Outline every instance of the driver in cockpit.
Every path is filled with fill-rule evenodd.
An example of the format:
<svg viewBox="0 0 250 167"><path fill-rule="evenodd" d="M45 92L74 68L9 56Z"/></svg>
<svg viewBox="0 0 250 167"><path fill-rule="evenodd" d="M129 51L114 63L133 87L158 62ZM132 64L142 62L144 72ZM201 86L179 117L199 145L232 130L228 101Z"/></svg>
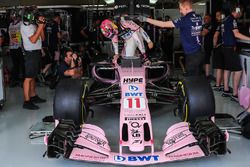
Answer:
<svg viewBox="0 0 250 167"><path fill-rule="evenodd" d="M117 59L119 58L118 39L118 35L119 36L123 39L124 43L124 47L121 55L125 57L130 57L135 56L136 47L137 49L138 47L140 51L142 56L143 61L147 64L149 64L150 63L146 54L146 52L143 40L145 40L148 44L149 49L153 49L153 43L150 39L146 32L138 25L133 21L129 19L126 19L126 16L122 16L119 21L119 25L121 29L121 32L118 32L118 26L112 22L113 21L107 19L102 22L100 27L102 32L104 36L112 40L112 42L114 49L115 54L113 57L113 63L117 63Z"/></svg>

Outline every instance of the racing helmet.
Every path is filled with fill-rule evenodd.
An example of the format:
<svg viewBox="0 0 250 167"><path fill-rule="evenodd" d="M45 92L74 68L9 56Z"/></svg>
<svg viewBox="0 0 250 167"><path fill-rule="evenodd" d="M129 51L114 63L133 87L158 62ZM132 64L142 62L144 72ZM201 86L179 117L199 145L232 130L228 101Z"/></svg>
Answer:
<svg viewBox="0 0 250 167"><path fill-rule="evenodd" d="M105 20L101 23L100 28L102 33L106 38L110 38L110 39L114 37L114 35L118 34L118 27L111 21L107 19Z"/></svg>

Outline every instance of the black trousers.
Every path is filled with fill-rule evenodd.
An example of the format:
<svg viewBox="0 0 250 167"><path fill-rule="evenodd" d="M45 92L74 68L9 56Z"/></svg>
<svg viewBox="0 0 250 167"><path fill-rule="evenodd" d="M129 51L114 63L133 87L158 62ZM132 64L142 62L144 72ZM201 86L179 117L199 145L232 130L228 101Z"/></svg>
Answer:
<svg viewBox="0 0 250 167"><path fill-rule="evenodd" d="M204 55L201 50L200 50L196 51L197 52L191 54L187 54L185 58L185 64L186 66L185 65L186 71L188 76L192 76L201 75L202 73L203 66L204 60Z"/></svg>
<svg viewBox="0 0 250 167"><path fill-rule="evenodd" d="M22 49L20 48L16 49L10 49L10 55L12 60L13 66L11 73L11 78L12 82L17 82L21 79L23 79L24 73L24 57L22 51Z"/></svg>

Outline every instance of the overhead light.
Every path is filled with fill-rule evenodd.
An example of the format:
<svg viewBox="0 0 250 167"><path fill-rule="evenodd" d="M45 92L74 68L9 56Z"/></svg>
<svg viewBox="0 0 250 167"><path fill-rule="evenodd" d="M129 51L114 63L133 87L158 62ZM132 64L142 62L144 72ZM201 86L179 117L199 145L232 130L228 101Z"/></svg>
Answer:
<svg viewBox="0 0 250 167"><path fill-rule="evenodd" d="M159 0L150 0L150 4L154 4Z"/></svg>
<svg viewBox="0 0 250 167"><path fill-rule="evenodd" d="M199 6L205 6L207 4L205 3L198 3Z"/></svg>
<svg viewBox="0 0 250 167"><path fill-rule="evenodd" d="M110 4L114 3L114 0L103 0L108 4Z"/></svg>
<svg viewBox="0 0 250 167"><path fill-rule="evenodd" d="M114 0L103 0L108 4L110 4L114 3ZM154 4L159 0L150 0L150 4Z"/></svg>

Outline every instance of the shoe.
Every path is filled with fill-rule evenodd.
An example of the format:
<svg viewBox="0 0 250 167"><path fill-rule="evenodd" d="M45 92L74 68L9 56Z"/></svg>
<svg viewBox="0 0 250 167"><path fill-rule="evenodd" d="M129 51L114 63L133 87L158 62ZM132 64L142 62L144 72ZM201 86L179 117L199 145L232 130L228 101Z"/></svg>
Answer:
<svg viewBox="0 0 250 167"><path fill-rule="evenodd" d="M37 95L30 98L31 103L32 102L35 103L45 103L46 101L46 100L41 98Z"/></svg>
<svg viewBox="0 0 250 167"><path fill-rule="evenodd" d="M213 87L212 85L212 89L215 91L223 91L224 86L222 85L223 86L218 86L214 85Z"/></svg>
<svg viewBox="0 0 250 167"><path fill-rule="evenodd" d="M30 101L26 101L23 103L23 107L24 109L33 110L37 110L40 108L32 102Z"/></svg>
<svg viewBox="0 0 250 167"><path fill-rule="evenodd" d="M230 90L226 91L224 90L222 94L223 97L231 97L232 93Z"/></svg>
<svg viewBox="0 0 250 167"><path fill-rule="evenodd" d="M214 77L211 75L207 76L206 75L206 79L209 81L207 82L210 82L214 80Z"/></svg>
<svg viewBox="0 0 250 167"><path fill-rule="evenodd" d="M231 95L231 100L237 102L239 102L238 97L238 95Z"/></svg>

